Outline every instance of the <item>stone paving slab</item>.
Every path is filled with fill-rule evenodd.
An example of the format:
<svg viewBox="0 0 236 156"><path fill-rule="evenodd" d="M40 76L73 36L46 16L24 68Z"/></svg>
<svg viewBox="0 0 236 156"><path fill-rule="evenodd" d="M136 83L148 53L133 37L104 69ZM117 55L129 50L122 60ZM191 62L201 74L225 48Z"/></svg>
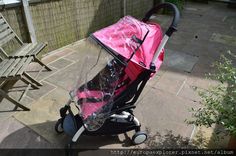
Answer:
<svg viewBox="0 0 236 156"><path fill-rule="evenodd" d="M73 53L72 53L66 56L65 58L69 60L74 60L72 61L77 62L81 61L82 57L80 52L75 52Z"/></svg>
<svg viewBox="0 0 236 156"><path fill-rule="evenodd" d="M22 110L21 108L16 108L15 105L6 99L3 99L0 104L0 120L5 120L5 119L10 117L14 114L19 111L23 111ZM26 96L21 100L21 102L24 106L29 107L33 101L34 100ZM22 92L10 92L9 95L14 98L17 99L21 96Z"/></svg>
<svg viewBox="0 0 236 156"><path fill-rule="evenodd" d="M77 62L79 63L75 63L63 69L59 72L58 72L47 79L45 80L53 84L69 91L73 89L77 84L76 84L79 78L81 66L81 62Z"/></svg>
<svg viewBox="0 0 236 156"><path fill-rule="evenodd" d="M150 21L153 22L160 24L161 27L163 32L165 32L168 28L171 22L172 18L170 15L163 15L157 14L159 15L154 15L150 17Z"/></svg>
<svg viewBox="0 0 236 156"><path fill-rule="evenodd" d="M218 44L215 42L211 42L201 39L195 39L190 41L189 42L189 43L183 46L181 50L181 51L194 56L204 56L208 58L209 58L214 61L215 60L218 58L219 58L220 54L227 52L222 50L226 49L228 48L224 48L226 47L221 45L223 44ZM207 43L207 44L204 43L208 42Z"/></svg>
<svg viewBox="0 0 236 156"><path fill-rule="evenodd" d="M171 44L182 45L182 46L184 45L195 37L195 33L192 31L189 32L184 30L178 30L178 33L174 34L173 35L168 41L168 45L170 42Z"/></svg>
<svg viewBox="0 0 236 156"><path fill-rule="evenodd" d="M55 68L50 66L50 68L52 71L43 70L39 75L37 78L38 81L42 81L48 77L49 77L58 71L59 70ZM31 74L31 72L27 72L30 74ZM34 76L33 73L32 76Z"/></svg>
<svg viewBox="0 0 236 156"><path fill-rule="evenodd" d="M159 80L154 86L154 88L164 91L168 93L170 93L174 95L178 94L178 93L181 89L184 83L187 79L187 75L183 74L183 71L182 74L180 70L180 73L175 71L168 71L163 74Z"/></svg>
<svg viewBox="0 0 236 156"><path fill-rule="evenodd" d="M186 81L183 85L182 89L179 91L178 96L182 97L182 98L190 100L194 102L200 102L201 100L201 99L198 93L200 90L200 89L195 86L193 86L189 85Z"/></svg>
<svg viewBox="0 0 236 156"><path fill-rule="evenodd" d="M44 96L56 88L57 87L47 82L43 81L44 82L40 82L44 85L41 87L39 87L41 88L37 90L33 90L27 93L27 96L35 100L37 100L42 97Z"/></svg>
<svg viewBox="0 0 236 156"><path fill-rule="evenodd" d="M236 46L236 37L225 35L224 35L217 33L213 33L212 38L211 36L210 41L214 42L218 42L224 44L232 46Z"/></svg>
<svg viewBox="0 0 236 156"><path fill-rule="evenodd" d="M55 133L54 127L56 122L59 118L59 109L64 105L67 100L67 92L61 89L57 89L52 92L43 98L36 101L32 104L30 112L23 112L15 114L14 117L18 120L23 123L50 142L51 143L60 145L60 143L64 143L65 141L66 136L64 135L60 138L57 133ZM59 146L62 147L64 146Z"/></svg>
<svg viewBox="0 0 236 156"><path fill-rule="evenodd" d="M183 99L173 95L161 90L152 88L145 96L142 100L137 103L137 108L135 111L135 113L142 125L142 128L149 127L153 133L158 132L162 134L165 134L166 130L172 130L174 134L175 134L188 137L191 135L193 128L192 126L187 126L184 122L184 120L191 117L191 115L188 109L192 107L196 107L195 103Z"/></svg>
<svg viewBox="0 0 236 156"><path fill-rule="evenodd" d="M3 111L3 112L6 111L11 111L14 109L12 108L16 106L15 105L11 103L11 102L6 99L3 99L1 103L0 104L1 108L0 112ZM26 105L26 107L31 105L31 102L35 101L31 98L27 96L23 96L25 97L21 100L21 102L25 107ZM16 99L20 99L18 98L22 95L21 94L20 92L15 93L12 92L8 94L10 95L10 96ZM20 109L16 109L20 111L22 109L18 108Z"/></svg>
<svg viewBox="0 0 236 156"><path fill-rule="evenodd" d="M214 69L212 66L212 65L214 61L212 58L206 57L199 57L199 61L194 67L191 74L187 79L186 83L190 85L191 86L197 87L199 88L206 89L212 85L216 85L220 83L218 81L209 79L209 73L214 73L215 70Z"/></svg>
<svg viewBox="0 0 236 156"><path fill-rule="evenodd" d="M49 71L44 68L38 76L38 72L42 69L42 66L37 63L31 63L29 67L27 69L27 73L29 74L34 78L37 76L36 80L41 81L46 78L55 73L55 71L56 73L58 69L54 68L56 67L49 66L52 71Z"/></svg>
<svg viewBox="0 0 236 156"><path fill-rule="evenodd" d="M78 61L74 63L68 66L67 66L61 70L47 79L45 80L53 84L61 87L67 90L71 90L74 89L75 85L76 87L79 79L80 80L82 84L83 83L85 79L84 75L85 75L89 76L87 77L88 79L92 78L94 74L97 74L97 71L104 67L105 66L101 66L100 62L97 62L98 56L98 52L100 52L100 49L94 49L93 47L89 47L85 49L79 49L82 51L86 51L83 53L79 53L81 57ZM106 55L106 53L102 53L98 60L100 60L107 59L102 55ZM91 50L91 55L87 55L87 57L85 52L90 52ZM97 55L92 55L95 53ZM68 57L71 57L69 54ZM78 54L74 54L72 55L76 55ZM95 67L92 65L96 65ZM102 60L101 63L103 63ZM81 77L79 76L82 75Z"/></svg>
<svg viewBox="0 0 236 156"><path fill-rule="evenodd" d="M181 52L173 50L166 49L165 54L165 59L164 64L165 64L169 67L181 70L187 72L191 72L194 66L197 62L198 61L198 57L183 53L184 52Z"/></svg>
<svg viewBox="0 0 236 156"><path fill-rule="evenodd" d="M66 67L72 64L73 62L67 59L61 58L57 60L52 62L53 63L49 63L49 65L57 69L61 69Z"/></svg>
<svg viewBox="0 0 236 156"><path fill-rule="evenodd" d="M236 15L228 15L230 16L226 16L223 20L223 22L229 23L233 25L236 23Z"/></svg>
<svg viewBox="0 0 236 156"><path fill-rule="evenodd" d="M9 118L7 119L2 121L1 119L0 122L0 126L1 130L0 137L0 149L3 148L3 149L14 148L24 148L22 149L29 148L36 148L34 147L41 148L51 148L54 146L53 145L49 143L44 139L29 128L26 127L13 118Z"/></svg>
<svg viewBox="0 0 236 156"><path fill-rule="evenodd" d="M47 64L56 60L62 57L64 57L64 56L74 52L74 50L69 48L64 47L60 49L58 49L48 54L42 58L42 61L46 64Z"/></svg>
<svg viewBox="0 0 236 156"><path fill-rule="evenodd" d="M179 24L178 31L190 33L188 34L194 34L197 29L198 30L201 30L210 28L209 27L209 26L203 23L198 23L199 19L197 20L191 19L191 15L190 17L189 15L190 19L185 19L185 17L183 17L183 18L180 22ZM202 20L201 18L200 22ZM192 30L196 30L194 31Z"/></svg>

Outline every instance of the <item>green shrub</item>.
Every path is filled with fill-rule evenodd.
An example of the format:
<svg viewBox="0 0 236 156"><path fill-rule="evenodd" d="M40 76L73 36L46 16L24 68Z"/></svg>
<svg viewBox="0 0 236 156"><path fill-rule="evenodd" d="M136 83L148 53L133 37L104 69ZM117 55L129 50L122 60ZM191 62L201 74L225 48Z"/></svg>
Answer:
<svg viewBox="0 0 236 156"><path fill-rule="evenodd" d="M202 125L209 127L213 124L217 124L222 125L231 135L236 136L236 68L233 64L231 60L222 55L221 60L215 63L214 66L216 67L216 71L214 74L210 74L210 78L213 78L220 81L222 83L218 85L210 87L208 90L200 92L199 95L201 96L202 100L202 107L198 109L192 109L194 119L190 121L188 119L187 123L201 126ZM229 52L231 58L235 60L236 56Z"/></svg>
<svg viewBox="0 0 236 156"><path fill-rule="evenodd" d="M184 0L165 0L165 2L169 2L174 4L178 7L180 11L183 9L184 4Z"/></svg>

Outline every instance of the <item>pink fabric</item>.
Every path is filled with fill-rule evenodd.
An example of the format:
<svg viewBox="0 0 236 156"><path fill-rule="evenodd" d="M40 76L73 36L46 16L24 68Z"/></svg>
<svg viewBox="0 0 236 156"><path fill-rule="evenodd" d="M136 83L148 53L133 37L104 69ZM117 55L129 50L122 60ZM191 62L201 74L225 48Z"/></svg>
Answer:
<svg viewBox="0 0 236 156"><path fill-rule="evenodd" d="M79 92L78 90L77 95L77 97L82 98L87 98L91 97L96 98L102 98L103 94L103 92L101 91L93 91L85 90L87 91Z"/></svg>
<svg viewBox="0 0 236 156"><path fill-rule="evenodd" d="M125 72L131 80L132 81L134 81L137 77L144 69L136 64L130 61L128 64L128 65L125 70Z"/></svg>
<svg viewBox="0 0 236 156"><path fill-rule="evenodd" d="M82 103L81 107L83 114L83 115L85 119L93 113L97 111L100 108L106 104L106 102L105 101L99 102L94 103L96 102L91 103L87 102L86 101L86 99L85 100L85 102ZM103 97L103 92L101 91L86 90L82 92L78 91L77 93L77 97L80 99L82 98L97 98L102 99Z"/></svg>
<svg viewBox="0 0 236 156"><path fill-rule="evenodd" d="M117 23L105 28L95 32L93 35L100 41L108 47L115 51L126 58L129 59L132 53L134 52L135 48L137 48L138 44L132 40L132 36L134 35L138 38L142 40L149 29L149 32L145 40L142 45L137 51L133 57L131 61L132 61L139 65L144 67L145 68L149 69L150 64L155 52L157 49L161 41L162 37L161 27L158 24L154 23L145 23L134 18L130 16L125 16L117 22ZM159 57L157 62L155 63L156 65L156 69L160 69L159 68L163 61L163 56L164 50Z"/></svg>
<svg viewBox="0 0 236 156"><path fill-rule="evenodd" d="M125 70L126 75L120 78L118 84L123 82L124 81L129 78L130 80L130 82L122 87L116 90L115 91L115 96L119 95L122 91L124 91L129 84L137 78L137 77L144 69L136 64L132 62L129 62L129 63ZM93 113L100 109L103 106L107 103L106 101L100 102L87 103L86 101L81 104L81 108L83 113L84 120L85 119ZM86 90L82 92L78 91L77 93L77 97L80 99L81 98L91 98L89 97L101 99L103 98L103 92L101 91L90 90Z"/></svg>
<svg viewBox="0 0 236 156"><path fill-rule="evenodd" d="M108 103L105 101L101 101L103 102L91 103L87 102L83 103L81 107L83 114L84 119L85 119L93 113L95 112L100 108L106 104Z"/></svg>
<svg viewBox="0 0 236 156"><path fill-rule="evenodd" d="M145 40L141 46L137 51L129 63L125 70L126 75L124 77L120 78L119 83L120 83L130 77L130 82L126 85L120 88L115 91L115 96L119 95L123 91L126 89L129 84L134 81L137 77L144 69L144 68L148 69L153 57L155 52L160 44L162 37L161 27L155 23L144 23L130 16L126 16L117 22L117 23L105 28L98 31L93 34L96 38L108 47L115 51L126 58L129 59L132 54L139 45L131 39L134 34L137 38L142 40L149 29L149 32ZM93 113L95 112L107 103L106 101L91 103L85 101L81 105L82 112L85 119ZM88 90L86 91L76 93L78 98L87 98L91 97L98 98L103 98L103 91L90 91ZM155 63L157 71L160 67L164 58L164 49L159 57L157 62Z"/></svg>

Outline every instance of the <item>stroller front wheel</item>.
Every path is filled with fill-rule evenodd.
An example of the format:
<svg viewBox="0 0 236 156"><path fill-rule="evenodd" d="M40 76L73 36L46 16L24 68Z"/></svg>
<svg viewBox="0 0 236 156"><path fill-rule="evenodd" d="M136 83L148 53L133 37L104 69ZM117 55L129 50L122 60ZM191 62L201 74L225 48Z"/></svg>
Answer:
<svg viewBox="0 0 236 156"><path fill-rule="evenodd" d="M64 131L63 126L63 122L62 118L58 120L55 125L55 131L59 134L63 133Z"/></svg>
<svg viewBox="0 0 236 156"><path fill-rule="evenodd" d="M132 140L133 144L136 145L141 144L146 141L147 137L147 134L144 132L138 131L140 132L137 132L133 135Z"/></svg>

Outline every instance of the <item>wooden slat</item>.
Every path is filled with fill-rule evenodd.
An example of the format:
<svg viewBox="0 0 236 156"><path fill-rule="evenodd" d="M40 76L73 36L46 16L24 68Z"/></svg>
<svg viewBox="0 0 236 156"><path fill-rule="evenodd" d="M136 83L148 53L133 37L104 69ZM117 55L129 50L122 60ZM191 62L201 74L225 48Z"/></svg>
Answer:
<svg viewBox="0 0 236 156"><path fill-rule="evenodd" d="M2 56L4 56L4 59L10 57L8 55L2 47L0 47L0 51Z"/></svg>
<svg viewBox="0 0 236 156"><path fill-rule="evenodd" d="M4 31L5 29L9 28L7 24L3 24L5 25L0 25L0 32Z"/></svg>
<svg viewBox="0 0 236 156"><path fill-rule="evenodd" d="M10 59L4 59L0 64L0 69L1 69L3 68L8 61ZM0 71L1 71L1 70L0 70Z"/></svg>
<svg viewBox="0 0 236 156"><path fill-rule="evenodd" d="M12 33L5 38L0 40L0 46L1 46L8 42L16 36L14 35L16 34Z"/></svg>
<svg viewBox="0 0 236 156"><path fill-rule="evenodd" d="M1 18L0 21L0 25L4 24L5 22L3 18Z"/></svg>
<svg viewBox="0 0 236 156"><path fill-rule="evenodd" d="M26 48L24 53L25 55L30 51L36 46L36 44L30 43L29 44L29 45L27 49Z"/></svg>
<svg viewBox="0 0 236 156"><path fill-rule="evenodd" d="M0 62L4 60L5 58L4 57L0 55ZM0 67L1 67L1 66L0 65Z"/></svg>
<svg viewBox="0 0 236 156"><path fill-rule="evenodd" d="M18 72L17 75L22 75L22 74L28 66L32 61L33 60L33 56L31 57L27 57L27 59L21 68Z"/></svg>
<svg viewBox="0 0 236 156"><path fill-rule="evenodd" d="M23 56L27 55L27 53L35 46L31 43L27 44L26 43L23 47L16 51L14 55L19 56Z"/></svg>
<svg viewBox="0 0 236 156"><path fill-rule="evenodd" d="M11 31L11 29L6 29L6 30L0 33L0 38L1 40L4 39L4 38L14 32Z"/></svg>
<svg viewBox="0 0 236 156"><path fill-rule="evenodd" d="M17 56L21 55L21 51L24 51L25 48L26 50L29 46L29 44L23 44L19 49L15 51L13 55Z"/></svg>
<svg viewBox="0 0 236 156"><path fill-rule="evenodd" d="M0 80L9 81L15 80L19 80L20 78L20 76L16 76L14 77L10 77L4 78L0 77Z"/></svg>
<svg viewBox="0 0 236 156"><path fill-rule="evenodd" d="M20 44L23 45L23 43L16 33L15 33L11 27L7 22L5 18L3 17L1 13L0 12L0 17L8 26L11 31L12 29L12 31L15 36L15 37ZM9 40L6 42L1 43L3 44L0 43L0 47L1 46L9 41ZM10 40L11 40L11 39L10 38ZM0 40L0 42L1 42L1 41Z"/></svg>
<svg viewBox="0 0 236 156"><path fill-rule="evenodd" d="M45 46L45 44L41 43L37 44L34 48L35 49L33 49L26 54L30 55L37 55Z"/></svg>
<svg viewBox="0 0 236 156"><path fill-rule="evenodd" d="M7 70L2 74L2 77L7 77L9 74L10 76L10 74L19 62L21 59L22 58L18 58L15 60L14 61L11 65L12 66L9 66Z"/></svg>
<svg viewBox="0 0 236 156"><path fill-rule="evenodd" d="M11 76L15 76L21 68L22 66L25 62L27 58L28 57L23 57L14 69L11 73L10 77Z"/></svg>
<svg viewBox="0 0 236 156"><path fill-rule="evenodd" d="M2 76L2 75L14 61L14 58L10 59L9 59L7 63L3 66L4 67L0 69L1 71L0 72L0 76Z"/></svg>

